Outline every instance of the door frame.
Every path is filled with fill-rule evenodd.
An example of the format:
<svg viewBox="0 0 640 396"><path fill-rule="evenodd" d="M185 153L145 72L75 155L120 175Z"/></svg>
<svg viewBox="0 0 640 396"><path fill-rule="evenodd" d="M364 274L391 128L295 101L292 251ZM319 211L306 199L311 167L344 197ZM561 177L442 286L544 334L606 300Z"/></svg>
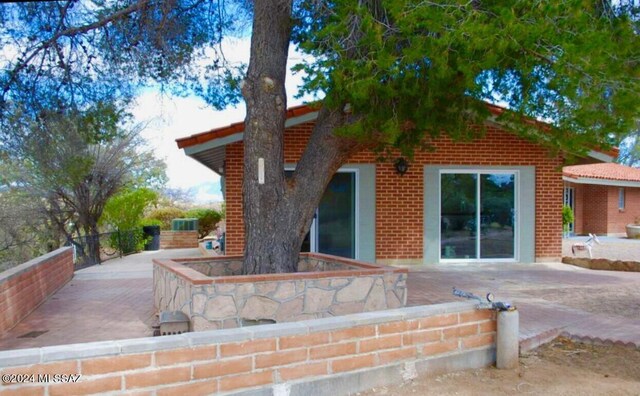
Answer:
<svg viewBox="0 0 640 396"><path fill-rule="evenodd" d="M575 223L576 221L575 216L576 212L575 207L575 197L576 191L575 186L572 186L565 182L563 190L563 205L569 206L573 212L574 216L574 221L570 223L567 232L568 235L571 236L575 235ZM564 231L563 234L564 237Z"/></svg>
<svg viewBox="0 0 640 396"><path fill-rule="evenodd" d="M346 166L337 170L336 173L353 173L355 181L354 186L355 191L354 194L354 209L355 213L354 220L354 260L360 260L360 194L360 169ZM318 212L319 208L315 208L314 217L310 229L310 252L317 253L318 251L318 242L319 236L317 219L319 214ZM295 165L286 165L284 171L295 171Z"/></svg>
<svg viewBox="0 0 640 396"><path fill-rule="evenodd" d="M438 262L445 264L449 263L472 262L505 262L512 263L520 260L520 212L520 171L516 169L504 168L496 169L479 167L463 169L442 167L438 173L438 201L437 208L439 225L442 218L442 192L441 190L443 174L475 174L479 176L489 174L514 174L514 227L513 232L514 256L511 258L480 258L481 252L480 228L481 226L481 209L479 204L481 199L481 190L480 176L476 180L476 236L475 240L477 256L476 258L463 258L447 259L442 257L442 232L440 226L438 233Z"/></svg>

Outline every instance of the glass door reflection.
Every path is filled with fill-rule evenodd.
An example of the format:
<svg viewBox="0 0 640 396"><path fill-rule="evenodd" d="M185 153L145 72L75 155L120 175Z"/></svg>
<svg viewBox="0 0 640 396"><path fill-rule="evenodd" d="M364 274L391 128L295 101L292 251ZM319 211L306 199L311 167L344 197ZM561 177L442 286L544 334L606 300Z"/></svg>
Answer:
<svg viewBox="0 0 640 396"><path fill-rule="evenodd" d="M471 260L484 259L514 259L516 250L515 241L516 220L515 173L504 172L500 173L480 172L451 173L445 172L440 175L441 192L440 201L440 258L446 260L467 259Z"/></svg>

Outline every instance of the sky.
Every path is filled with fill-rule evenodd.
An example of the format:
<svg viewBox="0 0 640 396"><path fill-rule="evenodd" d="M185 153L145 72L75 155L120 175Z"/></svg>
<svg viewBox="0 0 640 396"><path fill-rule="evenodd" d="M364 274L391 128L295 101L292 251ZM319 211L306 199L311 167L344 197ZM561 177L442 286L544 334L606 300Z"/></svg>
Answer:
<svg viewBox="0 0 640 396"><path fill-rule="evenodd" d="M178 97L160 93L153 89L147 89L138 96L132 112L138 122L150 122L143 135L154 150L158 158L164 159L167 165L168 187L172 188L191 189L198 204L223 201L219 176L193 159L185 155L183 150L178 148L175 140L184 137L244 120L246 111L244 104L221 111L215 111L200 98L195 96L187 97ZM230 39L223 42L223 48L229 61L249 63L249 39ZM288 107L302 104L304 99L293 99L302 76L292 74L289 70L286 81ZM288 69L301 59L302 55L290 48Z"/></svg>

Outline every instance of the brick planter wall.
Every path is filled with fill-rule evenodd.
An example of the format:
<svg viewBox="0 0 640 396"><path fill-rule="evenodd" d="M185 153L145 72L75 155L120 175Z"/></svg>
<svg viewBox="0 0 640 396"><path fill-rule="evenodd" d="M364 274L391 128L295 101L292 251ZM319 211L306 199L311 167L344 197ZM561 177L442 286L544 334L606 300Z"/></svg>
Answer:
<svg viewBox="0 0 640 396"><path fill-rule="evenodd" d="M405 381L423 373L436 374L471 368L485 367L495 362L496 319L494 311L476 311L472 302L453 303L415 307L291 323L128 340L70 345L0 352L1 375L34 374L35 383L0 384L0 394L45 394L49 396L106 392L166 395L194 395L251 390L258 394L288 394L317 394L346 395L383 385ZM38 374L61 374L79 376L78 382L66 383L45 382L46 377L38 378Z"/></svg>
<svg viewBox="0 0 640 396"><path fill-rule="evenodd" d="M401 307L405 306L407 297L406 286L407 270L370 264L328 255L306 253L301 255L298 273L249 276L241 276L242 256L163 260L154 260L154 301L158 311L183 311L191 320L191 329L195 331L241 327L244 321L271 320L279 323Z"/></svg>
<svg viewBox="0 0 640 396"><path fill-rule="evenodd" d="M194 248L198 248L198 236L197 231L161 231L160 240L160 249Z"/></svg>
<svg viewBox="0 0 640 396"><path fill-rule="evenodd" d="M30 313L64 285L73 277L74 268L73 257L73 249L69 246L52 252L0 273L0 337L16 325Z"/></svg>

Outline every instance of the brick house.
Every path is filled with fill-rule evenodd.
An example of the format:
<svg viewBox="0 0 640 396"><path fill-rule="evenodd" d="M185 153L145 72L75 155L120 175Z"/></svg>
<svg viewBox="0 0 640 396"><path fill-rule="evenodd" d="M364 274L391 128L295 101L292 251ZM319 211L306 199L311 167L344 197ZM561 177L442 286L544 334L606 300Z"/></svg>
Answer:
<svg viewBox="0 0 640 396"><path fill-rule="evenodd" d="M365 151L354 154L332 179L316 213L316 217L302 251L316 251L385 264L406 264L480 261L529 262L560 259L561 255L563 188L560 156L553 157L542 147L509 133L495 123L488 123L485 137L471 142L454 142L446 137L435 141L435 152L416 152L405 174L400 175L393 161L378 163L373 152ZM243 121L227 126L179 139L178 146L189 156L200 162L221 176L226 205L226 254L242 254L244 245L242 205L243 147ZM285 170L292 170L303 152L318 112L305 105L288 109L285 136ZM504 109L489 106L495 115Z"/></svg>
<svg viewBox="0 0 640 396"><path fill-rule="evenodd" d="M636 217L640 216L640 169L613 163L595 163L581 165L567 166L563 168L563 178L565 182L564 195L564 203L572 207L575 219L569 230L574 234L581 235L591 233L602 235L625 236L625 225L633 222Z"/></svg>

